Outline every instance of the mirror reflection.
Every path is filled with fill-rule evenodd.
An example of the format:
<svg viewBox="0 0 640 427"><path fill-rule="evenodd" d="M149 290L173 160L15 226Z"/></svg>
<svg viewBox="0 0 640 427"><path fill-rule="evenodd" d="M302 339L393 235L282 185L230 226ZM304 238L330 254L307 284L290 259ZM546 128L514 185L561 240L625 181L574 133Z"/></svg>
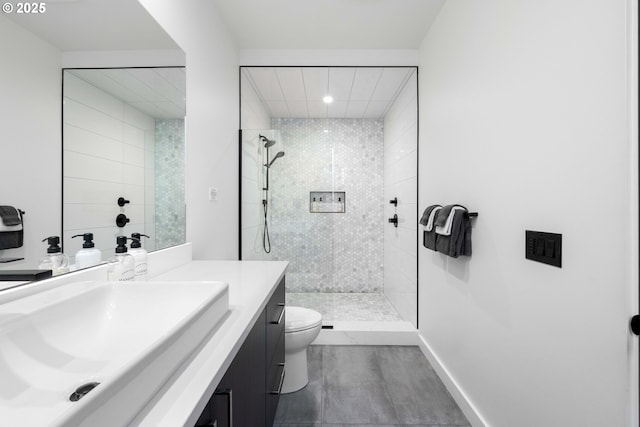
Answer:
<svg viewBox="0 0 640 427"><path fill-rule="evenodd" d="M63 75L63 218L62 244L71 264L75 265L75 255L88 240L86 234L91 233L93 244L102 252L101 261L105 261L113 254L117 235L130 236L135 232L144 235L142 244L149 251L185 243L185 136L184 131L185 113L185 71L183 67L160 67L155 68L79 69L65 69Z"/></svg>

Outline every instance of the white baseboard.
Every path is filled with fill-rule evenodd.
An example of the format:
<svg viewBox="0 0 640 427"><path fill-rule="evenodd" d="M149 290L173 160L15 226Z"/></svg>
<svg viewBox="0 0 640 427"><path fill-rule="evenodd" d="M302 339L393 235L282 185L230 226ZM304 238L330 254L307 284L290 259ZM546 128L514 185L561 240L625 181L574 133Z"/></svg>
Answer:
<svg viewBox="0 0 640 427"><path fill-rule="evenodd" d="M417 334L417 330L408 322L332 322L333 329L322 329L318 337L314 341L311 345L385 345L414 346L418 345Z"/></svg>
<svg viewBox="0 0 640 427"><path fill-rule="evenodd" d="M491 427L483 418L477 409L456 382L451 376L448 371L420 334L417 335L418 346L436 372L443 383L473 427Z"/></svg>

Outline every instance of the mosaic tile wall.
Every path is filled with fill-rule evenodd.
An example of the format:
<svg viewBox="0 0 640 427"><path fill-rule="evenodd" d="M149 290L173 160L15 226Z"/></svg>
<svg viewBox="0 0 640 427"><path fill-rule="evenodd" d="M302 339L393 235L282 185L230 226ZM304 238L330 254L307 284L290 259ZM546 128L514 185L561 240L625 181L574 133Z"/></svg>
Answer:
<svg viewBox="0 0 640 427"><path fill-rule="evenodd" d="M156 119L155 140L155 175L156 237L156 249L165 248L186 242L185 180L185 144L184 119Z"/></svg>
<svg viewBox="0 0 640 427"><path fill-rule="evenodd" d="M383 155L383 121L374 119L272 119L272 127L280 131L282 142L278 149L285 151L285 156L278 159L270 170L270 229L273 259L290 261L287 279L287 292L312 292L381 293L383 289L383 238L384 234ZM310 191L346 191L346 213L309 213L309 195Z"/></svg>

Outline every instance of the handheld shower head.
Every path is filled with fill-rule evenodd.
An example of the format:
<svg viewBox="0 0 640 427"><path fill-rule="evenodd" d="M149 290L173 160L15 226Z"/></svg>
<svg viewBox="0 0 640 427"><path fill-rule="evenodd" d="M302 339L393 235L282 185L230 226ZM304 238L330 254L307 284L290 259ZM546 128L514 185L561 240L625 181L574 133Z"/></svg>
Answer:
<svg viewBox="0 0 640 427"><path fill-rule="evenodd" d="M282 151L279 151L270 162L268 165L264 165L268 168L270 168L277 159L284 156L286 154Z"/></svg>
<svg viewBox="0 0 640 427"><path fill-rule="evenodd" d="M263 135L259 135L261 141L266 143L265 144L264 147L267 148L268 148L274 145L277 142L274 140L270 140L264 136Z"/></svg>

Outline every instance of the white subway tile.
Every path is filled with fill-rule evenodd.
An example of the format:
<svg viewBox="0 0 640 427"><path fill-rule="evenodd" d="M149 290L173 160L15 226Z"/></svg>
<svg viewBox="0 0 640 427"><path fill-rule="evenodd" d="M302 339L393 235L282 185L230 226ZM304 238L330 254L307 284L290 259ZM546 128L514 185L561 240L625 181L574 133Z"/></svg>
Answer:
<svg viewBox="0 0 640 427"><path fill-rule="evenodd" d="M122 161L123 155L123 144L120 142L68 124L63 124L63 149L68 150L116 161Z"/></svg>
<svg viewBox="0 0 640 427"><path fill-rule="evenodd" d="M123 174L123 164L115 161L90 156L83 154L65 150L63 154L64 162L64 176L98 181L117 182L122 182Z"/></svg>
<svg viewBox="0 0 640 427"><path fill-rule="evenodd" d="M124 144L124 150L123 163L126 165L131 165L140 167L145 168L145 151L141 148L127 144Z"/></svg>
<svg viewBox="0 0 640 427"><path fill-rule="evenodd" d="M124 105L122 101L86 82L68 72L64 76L64 93L65 97L72 99L121 121L124 113Z"/></svg>
<svg viewBox="0 0 640 427"><path fill-rule="evenodd" d="M122 141L123 135L123 122L100 111L87 106L69 98L65 98L63 109L63 122L118 141Z"/></svg>
<svg viewBox="0 0 640 427"><path fill-rule="evenodd" d="M124 132L124 136L123 140L125 144L133 145L141 149L145 149L145 131L141 128L124 123L123 126Z"/></svg>
<svg viewBox="0 0 640 427"><path fill-rule="evenodd" d="M138 185L145 186L145 178L144 167L140 167L131 165L123 165L123 183L128 184Z"/></svg>
<svg viewBox="0 0 640 427"><path fill-rule="evenodd" d="M105 204L116 203L116 201L122 191L122 184L112 182L89 180L80 178L68 177L64 177L63 182L64 187L63 198L63 203L84 204Z"/></svg>

